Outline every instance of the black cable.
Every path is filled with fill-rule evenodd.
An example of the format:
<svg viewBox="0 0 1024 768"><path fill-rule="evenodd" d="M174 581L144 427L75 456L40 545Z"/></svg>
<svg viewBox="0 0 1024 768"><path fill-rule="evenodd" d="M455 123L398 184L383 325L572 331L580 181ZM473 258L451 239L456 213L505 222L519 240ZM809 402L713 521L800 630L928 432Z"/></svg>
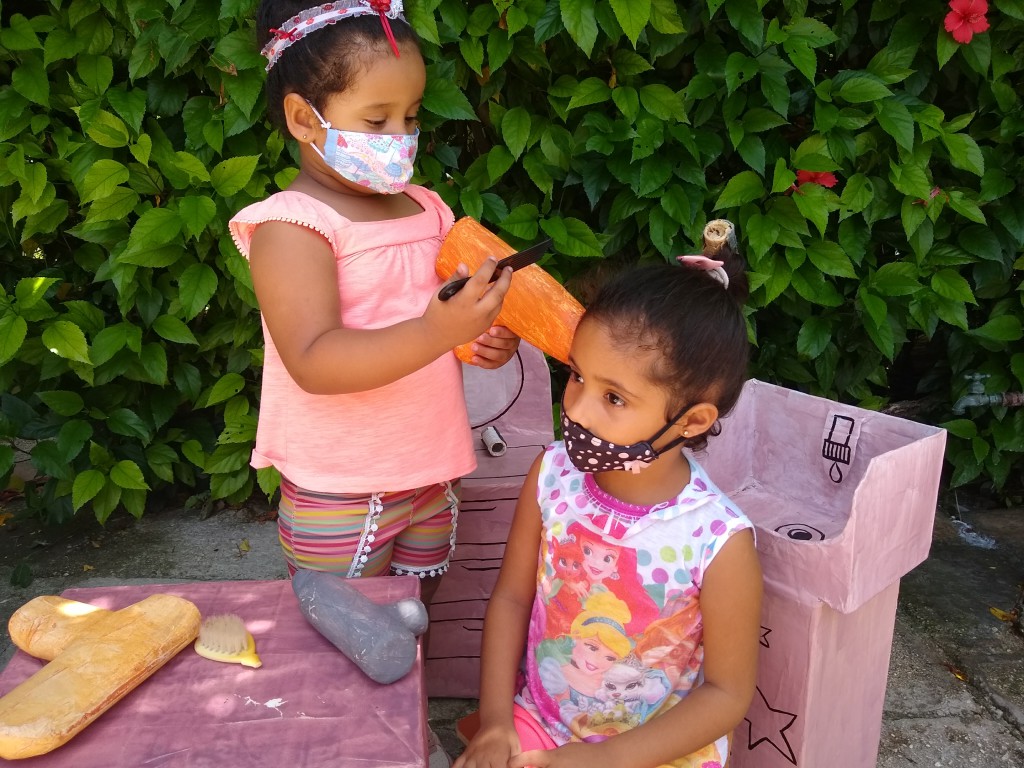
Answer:
<svg viewBox="0 0 1024 768"><path fill-rule="evenodd" d="M520 379L518 391L506 407L499 413L493 417L479 424L470 427L474 430L480 428L497 420L507 413L515 404L521 395L525 385L525 367L519 349L516 349L515 355L519 365L520 373Z"/></svg>

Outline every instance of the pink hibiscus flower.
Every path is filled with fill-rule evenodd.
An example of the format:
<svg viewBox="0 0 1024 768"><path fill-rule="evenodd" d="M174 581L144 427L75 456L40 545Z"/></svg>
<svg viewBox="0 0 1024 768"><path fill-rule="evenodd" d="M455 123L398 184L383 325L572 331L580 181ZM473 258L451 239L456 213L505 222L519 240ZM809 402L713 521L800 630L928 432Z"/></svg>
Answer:
<svg viewBox="0 0 1024 768"><path fill-rule="evenodd" d="M985 32L990 28L985 15L988 11L988 0L951 0L949 6L951 10L946 16L944 22L945 28L959 44L969 44L975 34Z"/></svg>

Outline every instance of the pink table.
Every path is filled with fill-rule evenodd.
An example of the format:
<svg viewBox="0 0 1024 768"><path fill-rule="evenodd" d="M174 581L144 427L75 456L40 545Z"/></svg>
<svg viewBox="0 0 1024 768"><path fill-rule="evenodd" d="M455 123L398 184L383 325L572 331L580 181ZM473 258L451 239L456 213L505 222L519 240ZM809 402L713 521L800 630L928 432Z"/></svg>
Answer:
<svg viewBox="0 0 1024 768"><path fill-rule="evenodd" d="M407 676L387 687L373 682L304 620L288 580L271 581L204 582L66 590L62 597L116 610L157 592L177 595L194 602L203 616L230 611L241 616L254 637L264 665L258 669L203 660L189 646L64 746L44 756L0 764L32 768L117 768L123 766L154 768L228 768L236 766L420 768L426 764L426 701L421 658ZM365 578L349 582L379 603L418 595L419 585L415 577ZM44 663L18 650L0 676L0 694L6 693L38 670Z"/></svg>

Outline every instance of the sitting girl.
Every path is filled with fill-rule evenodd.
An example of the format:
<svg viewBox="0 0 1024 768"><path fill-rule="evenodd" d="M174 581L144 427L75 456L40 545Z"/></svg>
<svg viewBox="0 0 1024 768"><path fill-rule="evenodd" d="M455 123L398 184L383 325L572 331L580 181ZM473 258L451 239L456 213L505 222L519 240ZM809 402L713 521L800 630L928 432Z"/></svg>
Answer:
<svg viewBox="0 0 1024 768"><path fill-rule="evenodd" d="M563 440L550 444L530 469L517 506L500 575L486 612L481 665L480 727L454 768L584 767L651 768L658 766L721 768L729 758L729 734L744 718L755 690L762 582L751 522L712 482L686 449L701 449L739 398L746 374L749 343L741 304L747 293L742 261L729 250L726 263L684 256L684 266L659 265L636 268L607 284L591 304L575 334L570 357L571 375L562 400ZM564 573L555 558L585 544L594 559L567 600ZM551 622L550 610L577 612Z"/></svg>

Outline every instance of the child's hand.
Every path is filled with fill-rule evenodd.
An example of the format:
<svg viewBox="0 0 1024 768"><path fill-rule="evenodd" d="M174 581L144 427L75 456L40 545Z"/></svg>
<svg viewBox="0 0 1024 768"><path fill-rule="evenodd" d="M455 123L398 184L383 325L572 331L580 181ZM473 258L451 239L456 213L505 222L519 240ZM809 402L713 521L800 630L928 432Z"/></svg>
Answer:
<svg viewBox="0 0 1024 768"><path fill-rule="evenodd" d="M510 757L520 752L520 745L517 733L513 727L492 727L481 729L472 739L466 749L453 765L453 768L506 768L509 764Z"/></svg>
<svg viewBox="0 0 1024 768"><path fill-rule="evenodd" d="M477 337L471 347L473 354L471 364L487 369L494 369L502 366L515 354L521 339L504 326L492 326L487 332Z"/></svg>
<svg viewBox="0 0 1024 768"><path fill-rule="evenodd" d="M496 265L495 259L488 258L472 276L463 288L447 301L442 301L435 296L431 301L422 317L431 339L437 339L450 349L478 338L490 329L501 308L504 297L510 285L512 269L507 267L494 283L488 283ZM459 265L457 276L464 276L467 271L464 265Z"/></svg>
<svg viewBox="0 0 1024 768"><path fill-rule="evenodd" d="M549 750L534 750L521 753L512 757L507 764L507 768L621 768L621 766L614 766L606 761L603 757L608 757L608 750L601 748L601 744L568 743L555 749Z"/></svg>

